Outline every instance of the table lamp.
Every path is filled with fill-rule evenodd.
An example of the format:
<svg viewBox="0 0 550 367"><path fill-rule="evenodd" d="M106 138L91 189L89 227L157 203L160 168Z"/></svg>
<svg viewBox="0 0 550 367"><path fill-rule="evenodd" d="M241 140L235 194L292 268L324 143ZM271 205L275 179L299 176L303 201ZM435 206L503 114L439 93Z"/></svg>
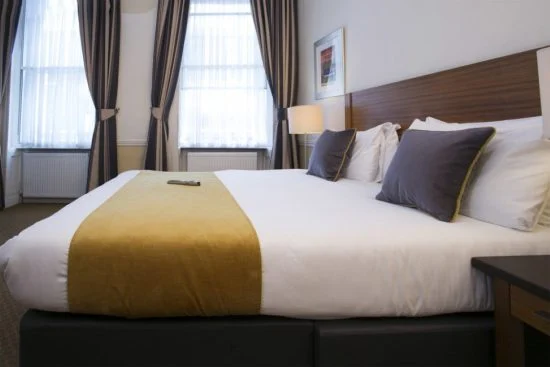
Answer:
<svg viewBox="0 0 550 367"><path fill-rule="evenodd" d="M548 47L537 51L537 57L539 80L541 102L543 121L544 126L543 129L543 135L545 139L550 139L550 47Z"/></svg>
<svg viewBox="0 0 550 367"><path fill-rule="evenodd" d="M307 169L306 145L307 141L307 134L320 133L323 131L323 114L321 106L317 105L302 105L288 108L287 110L289 129L289 134L304 134L304 163Z"/></svg>

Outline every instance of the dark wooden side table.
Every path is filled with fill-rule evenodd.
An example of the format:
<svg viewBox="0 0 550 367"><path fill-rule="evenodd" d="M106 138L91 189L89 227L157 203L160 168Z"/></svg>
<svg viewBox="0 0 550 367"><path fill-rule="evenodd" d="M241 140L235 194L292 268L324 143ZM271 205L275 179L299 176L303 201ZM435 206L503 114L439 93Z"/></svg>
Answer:
<svg viewBox="0 0 550 367"><path fill-rule="evenodd" d="M529 325L545 334L550 336L550 256L543 255L539 256L522 256L482 257L472 258L471 263L473 267L483 272L492 278L495 301L496 355L496 363L497 367L508 366L512 367L524 366L525 362L524 343L524 323Z"/></svg>

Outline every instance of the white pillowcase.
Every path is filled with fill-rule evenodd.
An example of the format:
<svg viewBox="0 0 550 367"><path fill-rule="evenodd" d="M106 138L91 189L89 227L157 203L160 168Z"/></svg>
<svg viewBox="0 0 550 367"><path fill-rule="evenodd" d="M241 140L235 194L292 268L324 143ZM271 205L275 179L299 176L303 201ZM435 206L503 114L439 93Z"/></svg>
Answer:
<svg viewBox="0 0 550 367"><path fill-rule="evenodd" d="M372 182L376 180L379 174L380 159L381 149L385 139L384 129L391 127L391 123L385 123L367 130L357 132L349 164L344 174L344 177L367 182Z"/></svg>
<svg viewBox="0 0 550 367"><path fill-rule="evenodd" d="M441 130L448 131L479 127L492 126L496 128L496 135L489 143L474 170L470 183L465 192L461 209L462 214L476 219L511 228L527 231L532 231L541 216L550 188L550 142L542 140L542 117L531 118L485 123L448 124L433 118L428 118L425 123L419 122L413 123L410 128L425 130Z"/></svg>
<svg viewBox="0 0 550 367"><path fill-rule="evenodd" d="M497 151L478 168L472 178L470 187L465 193L461 210L462 214L488 222L525 231L531 231L538 222L550 187L550 142L541 139L536 141L520 143L516 149L511 149L505 154L501 154Z"/></svg>
<svg viewBox="0 0 550 367"><path fill-rule="evenodd" d="M491 126L495 128L497 134L490 142L487 148L497 145L498 142L502 140L510 140L506 137L512 135L518 141L530 141L538 139L542 139L543 133L543 123L542 116L535 117L488 122L456 123L448 123L428 116L425 122L426 126L439 126L444 125L446 130L453 130L474 128ZM416 121L412 124L418 126L418 120L414 120Z"/></svg>
<svg viewBox="0 0 550 367"><path fill-rule="evenodd" d="M380 182L382 181L393 158L397 150L399 142L397 131L402 127L398 124L385 123L383 129L385 138L382 145L380 155L380 161L379 170L378 174L376 178L376 182Z"/></svg>

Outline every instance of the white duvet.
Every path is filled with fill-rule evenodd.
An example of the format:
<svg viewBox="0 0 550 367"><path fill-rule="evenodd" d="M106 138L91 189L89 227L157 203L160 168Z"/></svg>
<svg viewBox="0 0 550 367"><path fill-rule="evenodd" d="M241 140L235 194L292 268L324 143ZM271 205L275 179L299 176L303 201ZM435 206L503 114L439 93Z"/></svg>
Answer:
<svg viewBox="0 0 550 367"><path fill-rule="evenodd" d="M369 316L418 316L458 312L490 310L492 306L491 293L487 277L470 267L470 258L477 256L550 254L550 228L537 227L534 232L521 232L460 216L455 223L444 223L416 210L376 201L375 197L381 185L343 179L337 182L330 182L308 175L302 170L279 171L222 171L216 173L248 216L256 230L261 248L263 275L261 314L306 318L339 318ZM5 280L14 298L27 307L52 311L68 312L67 295L67 257L71 239L81 222L96 208L139 172L130 170L67 206L52 216L32 226L0 247L0 269L4 269Z"/></svg>

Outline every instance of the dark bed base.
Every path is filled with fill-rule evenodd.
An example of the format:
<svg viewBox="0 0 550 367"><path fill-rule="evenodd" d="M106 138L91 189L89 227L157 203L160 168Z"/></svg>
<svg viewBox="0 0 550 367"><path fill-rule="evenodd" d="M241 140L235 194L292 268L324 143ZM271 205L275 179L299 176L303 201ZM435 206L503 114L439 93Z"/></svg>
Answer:
<svg viewBox="0 0 550 367"><path fill-rule="evenodd" d="M449 315L420 318L384 318L319 321L266 317L194 318L131 320L104 317L49 313L30 310L26 313L21 322L20 367L137 366L161 367L166 366L206 367L233 366L247 367L270 366L300 367L311 366L394 366L398 365L437 366L492 366L494 360L493 349L494 324L491 313Z"/></svg>

